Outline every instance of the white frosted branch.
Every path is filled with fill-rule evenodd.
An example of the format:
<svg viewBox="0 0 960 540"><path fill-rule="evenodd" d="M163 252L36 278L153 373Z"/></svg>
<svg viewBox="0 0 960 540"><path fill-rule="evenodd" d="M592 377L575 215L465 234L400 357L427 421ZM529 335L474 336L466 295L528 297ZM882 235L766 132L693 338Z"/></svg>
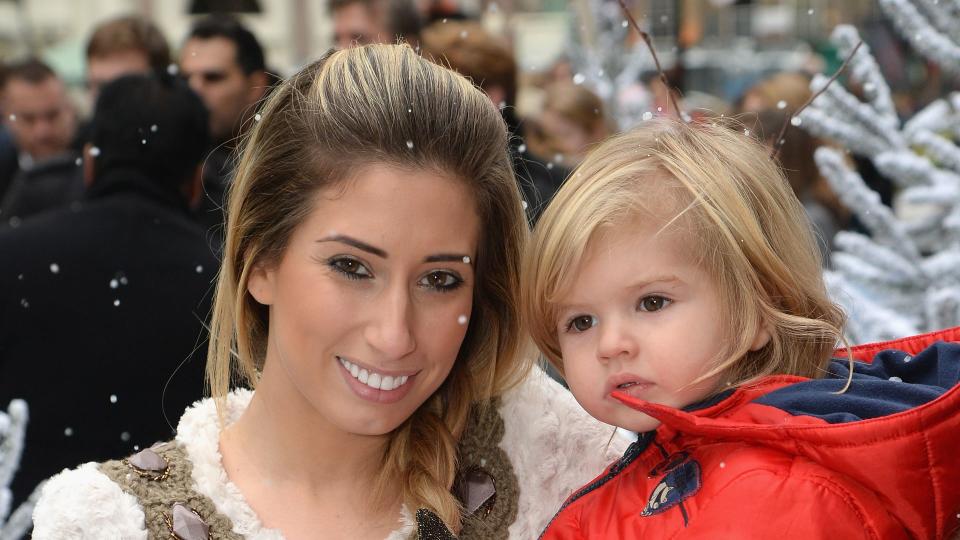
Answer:
<svg viewBox="0 0 960 540"><path fill-rule="evenodd" d="M853 344L877 341L883 341L911 335L918 333L918 326L907 317L870 299L865 295L860 293L839 273L827 271L824 276L829 291L834 300L841 304L848 316L846 330L847 336Z"/></svg>
<svg viewBox="0 0 960 540"><path fill-rule="evenodd" d="M46 481L43 481L36 487L27 500L22 503L5 524L0 519L0 540L19 540L26 537L27 533L33 524L32 517L33 511L40 497Z"/></svg>
<svg viewBox="0 0 960 540"><path fill-rule="evenodd" d="M955 285L960 285L960 273L957 272L960 267L960 248L955 247L935 254L925 259L921 264L924 274L928 276L932 282L940 286Z"/></svg>
<svg viewBox="0 0 960 540"><path fill-rule="evenodd" d="M889 118L897 118L896 109L893 102L890 88L870 51L870 49L865 42L850 61L849 68L852 79L862 83L865 98L881 116ZM838 46L838 51L842 57L847 58L861 39L857 29L850 25L837 25L831 35L831 41Z"/></svg>
<svg viewBox="0 0 960 540"><path fill-rule="evenodd" d="M883 152L874 156L873 163L882 174L895 182L901 187L907 187L919 185L928 186L934 183L933 178L936 172L935 168L928 159L924 158L909 150L895 150L888 152Z"/></svg>
<svg viewBox="0 0 960 540"><path fill-rule="evenodd" d="M960 287L952 287L941 289L933 290L928 293L925 304L925 315L928 323L934 328L947 328L956 325L956 321L960 320Z"/></svg>
<svg viewBox="0 0 960 540"><path fill-rule="evenodd" d="M960 199L960 188L954 185L953 186L940 183L935 185L927 186L916 186L905 189L899 197L903 202L913 204L930 204L943 205L946 209Z"/></svg>
<svg viewBox="0 0 960 540"><path fill-rule="evenodd" d="M848 254L861 260L870 261L877 267L885 269L890 283L923 283L926 279L920 266L911 260L859 233L839 231L834 238L835 255Z"/></svg>
<svg viewBox="0 0 960 540"><path fill-rule="evenodd" d="M960 47L948 37L932 26L917 9L914 5L906 0L879 0L880 6L900 31L901 35L909 41L914 49L927 59L937 64L946 71L955 75L960 75Z"/></svg>
<svg viewBox="0 0 960 540"><path fill-rule="evenodd" d="M841 112L868 131L887 143L890 147L897 148L905 146L905 142L899 132L899 121L896 116L885 116L876 111L872 106L862 102L840 85L831 83L828 87L829 78L818 74L811 80L810 89L815 93L826 86L825 92L818 97L815 103L819 102L818 108L835 112Z"/></svg>
<svg viewBox="0 0 960 540"><path fill-rule="evenodd" d="M957 121L957 116L955 110L946 99L941 98L932 102L916 113L904 123L903 130L904 134L909 138L914 132L924 130L936 132L953 127L953 123Z"/></svg>
<svg viewBox="0 0 960 540"><path fill-rule="evenodd" d="M23 448L23 444L28 418L28 411L26 403L19 399L15 399L10 402L6 416L8 420L3 439L0 443L0 487L8 487L18 467Z"/></svg>
<svg viewBox="0 0 960 540"><path fill-rule="evenodd" d="M955 19L951 16L950 10L946 3L939 0L916 0L916 6L926 20L940 32L946 35L950 39L955 43L960 37L960 27Z"/></svg>
<svg viewBox="0 0 960 540"><path fill-rule="evenodd" d="M912 143L917 145L926 150L928 155L938 164L956 172L960 172L960 149L950 140L929 131L923 130L918 130L911 135L910 139Z"/></svg>
<svg viewBox="0 0 960 540"><path fill-rule="evenodd" d="M896 219L891 210L881 203L879 195L866 186L859 174L849 169L844 162L842 154L834 149L822 147L815 151L815 160L821 173L829 182L833 190L840 198L846 207L854 211L867 228L872 232L875 239L908 258L919 257L919 252L900 222Z"/></svg>
<svg viewBox="0 0 960 540"><path fill-rule="evenodd" d="M871 157L889 150L889 144L885 141L866 131L860 126L843 120L840 114L830 111L822 110L818 107L810 106L803 110L797 117L803 129L816 136L836 140L856 154Z"/></svg>

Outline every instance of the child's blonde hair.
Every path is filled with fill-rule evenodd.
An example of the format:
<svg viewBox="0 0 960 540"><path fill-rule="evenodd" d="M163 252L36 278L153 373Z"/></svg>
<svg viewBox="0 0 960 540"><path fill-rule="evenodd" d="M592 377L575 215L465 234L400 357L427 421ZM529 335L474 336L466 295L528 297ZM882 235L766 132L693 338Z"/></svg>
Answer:
<svg viewBox="0 0 960 540"><path fill-rule="evenodd" d="M698 380L722 373L724 380L735 387L772 373L821 377L838 341L842 341L843 312L828 298L822 277L820 255L803 208L765 148L733 126L715 123L689 124L668 120L655 120L610 139L595 149L560 189L538 223L531 246L524 258L523 310L532 337L551 363L563 374L562 358L558 340L557 304L566 295L581 266L588 244L601 228L630 226L648 216L666 223L661 229L680 228L685 246L718 287L721 304L730 308L722 317L727 339L718 345L717 361ZM756 351L749 350L760 327L770 331L770 342Z"/></svg>

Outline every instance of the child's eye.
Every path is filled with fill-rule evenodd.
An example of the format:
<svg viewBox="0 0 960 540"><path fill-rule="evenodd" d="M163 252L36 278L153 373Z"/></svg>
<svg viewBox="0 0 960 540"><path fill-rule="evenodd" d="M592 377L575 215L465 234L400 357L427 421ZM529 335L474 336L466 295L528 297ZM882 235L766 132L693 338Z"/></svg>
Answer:
<svg viewBox="0 0 960 540"><path fill-rule="evenodd" d="M463 279L455 274L448 271L435 271L428 274L419 280L418 284L423 287L429 288L441 292L448 292L457 289L463 283Z"/></svg>
<svg viewBox="0 0 960 540"><path fill-rule="evenodd" d="M583 332L593 327L597 324L597 318L590 315L579 315L570 319L566 325L566 331L571 332Z"/></svg>
<svg viewBox="0 0 960 540"><path fill-rule="evenodd" d="M340 256L332 258L327 261L327 265L334 270L345 276L346 278L355 280L372 278L372 274L366 266L358 260L351 257Z"/></svg>
<svg viewBox="0 0 960 540"><path fill-rule="evenodd" d="M662 296L656 295L644 296L639 301L637 307L638 311L651 312L655 312L663 309L673 302L671 300Z"/></svg>

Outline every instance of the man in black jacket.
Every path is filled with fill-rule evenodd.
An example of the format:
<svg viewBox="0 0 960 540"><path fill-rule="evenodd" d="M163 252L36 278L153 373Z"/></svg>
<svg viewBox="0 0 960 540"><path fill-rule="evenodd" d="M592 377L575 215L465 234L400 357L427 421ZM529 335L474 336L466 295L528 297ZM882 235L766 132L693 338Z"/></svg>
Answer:
<svg viewBox="0 0 960 540"><path fill-rule="evenodd" d="M39 481L65 468L85 462L117 458L172 435L168 418L177 419L188 404L202 397L205 350L203 333L210 306L210 288L217 266L201 228L190 216L190 204L201 196L199 167L208 137L207 113L200 99L183 82L138 75L122 77L102 88L93 119L84 167L87 195L79 205L26 219L19 228L0 231L0 390L0 409L16 398L26 399L30 415L22 461L13 483L14 507L30 494Z"/></svg>

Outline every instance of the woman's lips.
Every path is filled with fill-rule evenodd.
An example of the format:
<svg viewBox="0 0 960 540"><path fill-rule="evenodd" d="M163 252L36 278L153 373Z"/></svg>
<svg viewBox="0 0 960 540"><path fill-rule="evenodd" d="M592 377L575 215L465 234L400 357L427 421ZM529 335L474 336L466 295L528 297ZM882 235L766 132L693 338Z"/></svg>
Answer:
<svg viewBox="0 0 960 540"><path fill-rule="evenodd" d="M349 387L359 397L365 400L380 403L393 403L403 398L409 391L413 385L419 371L402 373L398 372L380 372L368 369L339 356L336 358L340 371Z"/></svg>

